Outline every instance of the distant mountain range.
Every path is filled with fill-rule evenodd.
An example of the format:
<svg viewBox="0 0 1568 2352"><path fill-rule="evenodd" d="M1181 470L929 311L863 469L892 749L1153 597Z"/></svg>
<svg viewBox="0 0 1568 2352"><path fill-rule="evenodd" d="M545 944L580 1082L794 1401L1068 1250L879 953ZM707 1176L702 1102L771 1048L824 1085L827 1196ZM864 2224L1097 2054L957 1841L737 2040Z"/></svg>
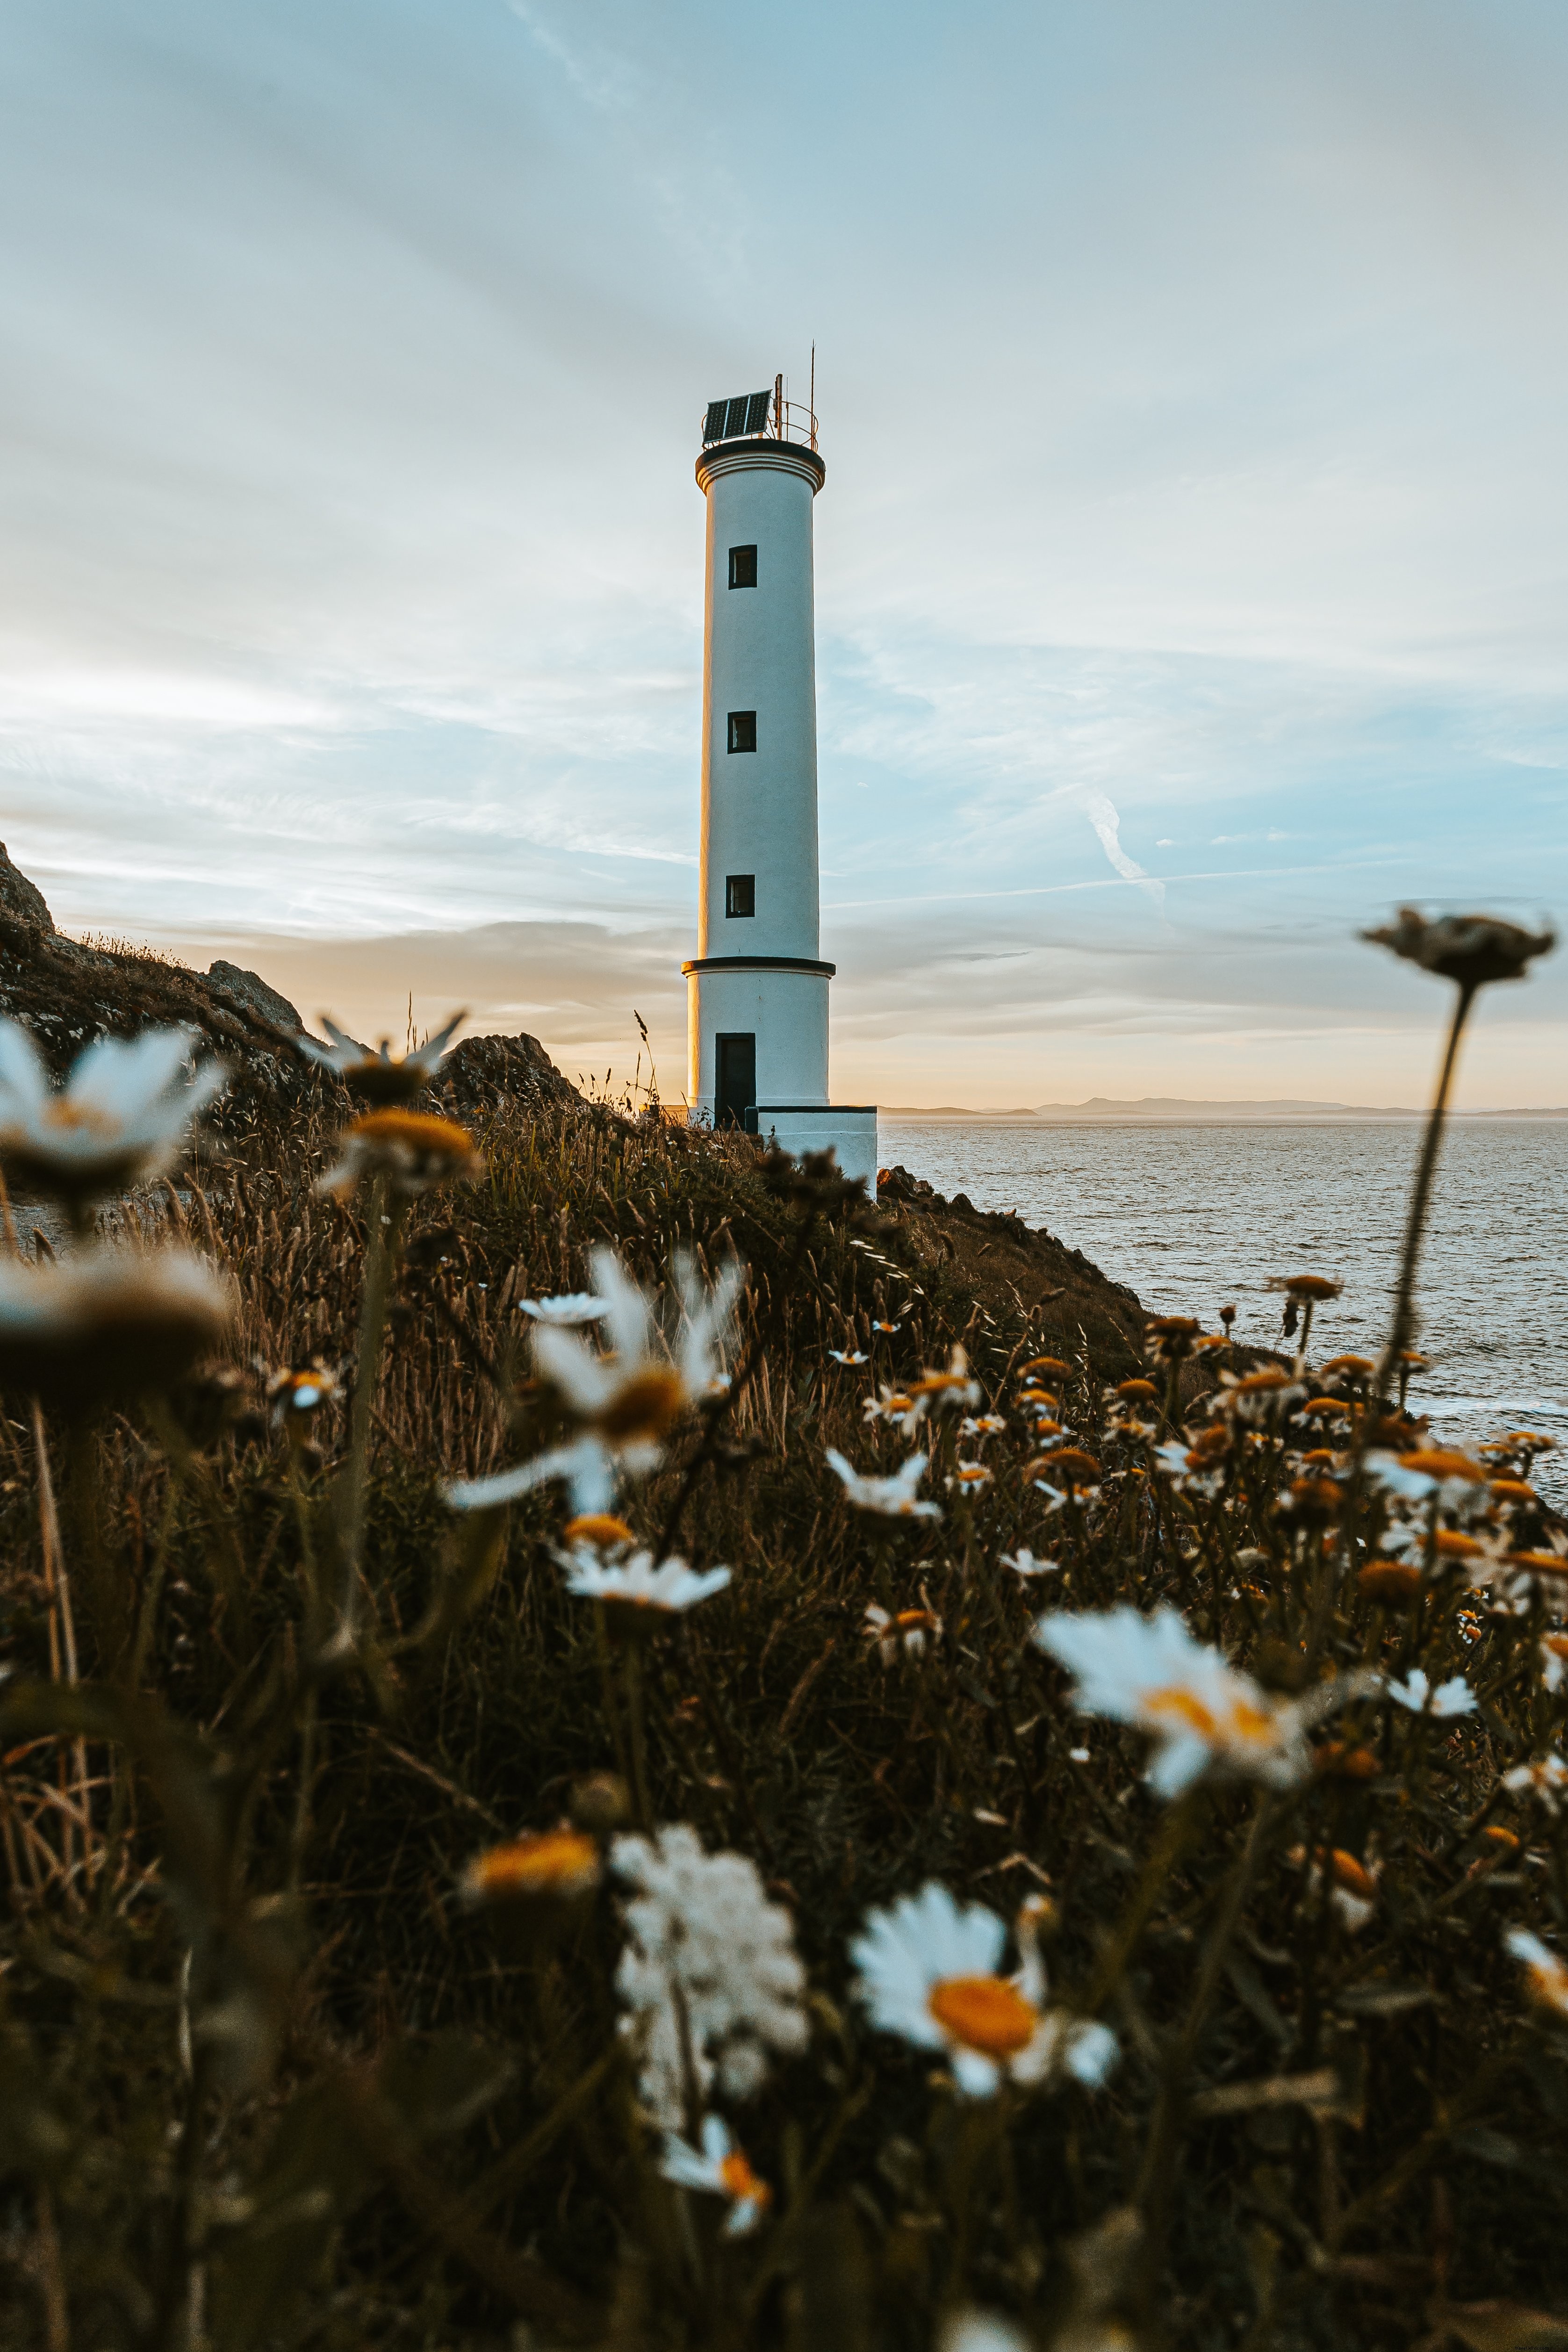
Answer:
<svg viewBox="0 0 1568 2352"><path fill-rule="evenodd" d="M1372 1107L1309 1099L1215 1100L1148 1097L1131 1100L1097 1097L1077 1104L1045 1104L1011 1108L980 1110L948 1105L931 1107L880 1105L882 1117L916 1120L952 1120L977 1124L1040 1123L1079 1123L1100 1121L1194 1122L1197 1123L1384 1121L1420 1119L1426 1112L1416 1107ZM1568 1106L1454 1112L1461 1119L1568 1119Z"/></svg>

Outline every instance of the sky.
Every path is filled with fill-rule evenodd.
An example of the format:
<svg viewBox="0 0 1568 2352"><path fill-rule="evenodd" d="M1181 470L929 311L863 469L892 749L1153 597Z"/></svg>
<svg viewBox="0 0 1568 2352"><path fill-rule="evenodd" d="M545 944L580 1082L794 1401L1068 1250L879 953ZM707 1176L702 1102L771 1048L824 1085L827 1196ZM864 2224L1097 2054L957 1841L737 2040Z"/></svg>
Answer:
<svg viewBox="0 0 1568 2352"><path fill-rule="evenodd" d="M470 1007L470 1028L536 1033L568 1072L631 1075L643 1016L667 1097L684 1086L684 982L695 924L704 513L692 472L708 400L815 370L826 482L816 511L823 946L835 961L833 1090L847 1101L987 1107L1147 1094L1414 1104L1428 1087L1447 991L1357 940L1397 902L1568 917L1568 16L1558 0L798 0L787 12L734 0L11 0L0 60L0 807L5 842L67 928L252 965L300 1004L378 1036ZM1485 1002L1461 1080L1471 1107L1568 1103L1568 951Z"/></svg>

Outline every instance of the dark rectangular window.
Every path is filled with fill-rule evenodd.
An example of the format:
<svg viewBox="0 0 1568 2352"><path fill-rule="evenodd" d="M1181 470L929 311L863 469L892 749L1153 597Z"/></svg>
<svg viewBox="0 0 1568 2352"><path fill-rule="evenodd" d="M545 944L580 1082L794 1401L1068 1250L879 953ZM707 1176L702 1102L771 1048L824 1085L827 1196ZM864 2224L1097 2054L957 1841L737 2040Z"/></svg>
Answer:
<svg viewBox="0 0 1568 2352"><path fill-rule="evenodd" d="M731 589L755 587L757 583L757 545L731 546L729 551L729 585Z"/></svg>
<svg viewBox="0 0 1568 2352"><path fill-rule="evenodd" d="M730 753L754 753L756 750L756 712L752 711L732 711L728 714L728 750Z"/></svg>
<svg viewBox="0 0 1568 2352"><path fill-rule="evenodd" d="M755 890L754 877L751 875L732 875L726 877L726 918L752 918L755 912Z"/></svg>
<svg viewBox="0 0 1568 2352"><path fill-rule="evenodd" d="M754 1033L720 1033L716 1037L716 1079L714 1121L716 1127L745 1125L745 1114L756 1100L756 1041Z"/></svg>

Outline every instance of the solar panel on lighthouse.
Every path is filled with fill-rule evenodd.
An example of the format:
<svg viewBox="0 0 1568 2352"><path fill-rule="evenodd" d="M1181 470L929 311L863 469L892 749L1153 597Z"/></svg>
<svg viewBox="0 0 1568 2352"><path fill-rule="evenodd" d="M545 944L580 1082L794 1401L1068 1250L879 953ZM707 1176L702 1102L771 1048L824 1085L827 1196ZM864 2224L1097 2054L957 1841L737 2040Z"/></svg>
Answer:
<svg viewBox="0 0 1568 2352"><path fill-rule="evenodd" d="M765 432L773 396L770 390L710 403L702 434L705 445L722 439L759 435Z"/></svg>

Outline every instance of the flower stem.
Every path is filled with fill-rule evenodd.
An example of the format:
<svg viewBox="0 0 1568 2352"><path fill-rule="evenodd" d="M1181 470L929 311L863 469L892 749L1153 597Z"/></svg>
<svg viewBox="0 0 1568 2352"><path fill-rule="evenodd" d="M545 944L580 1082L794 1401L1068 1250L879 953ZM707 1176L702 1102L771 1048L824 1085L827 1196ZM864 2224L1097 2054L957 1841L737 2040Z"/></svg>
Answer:
<svg viewBox="0 0 1568 2352"><path fill-rule="evenodd" d="M1386 1398L1392 1378L1401 1378L1400 1360L1412 1342L1416 1270L1460 1041L1476 992L1476 986L1460 984L1435 1098L1428 1118L1409 1206L1390 1338L1378 1377L1378 1397Z"/></svg>
<svg viewBox="0 0 1568 2352"><path fill-rule="evenodd" d="M341 1507L342 1586L337 1641L346 1648L354 1645L359 1611L371 1425L397 1237L400 1207L395 1197L389 1204L386 1179L378 1177L372 1188L369 1213L370 1228L354 1390L352 1407L349 1455L343 1475Z"/></svg>

